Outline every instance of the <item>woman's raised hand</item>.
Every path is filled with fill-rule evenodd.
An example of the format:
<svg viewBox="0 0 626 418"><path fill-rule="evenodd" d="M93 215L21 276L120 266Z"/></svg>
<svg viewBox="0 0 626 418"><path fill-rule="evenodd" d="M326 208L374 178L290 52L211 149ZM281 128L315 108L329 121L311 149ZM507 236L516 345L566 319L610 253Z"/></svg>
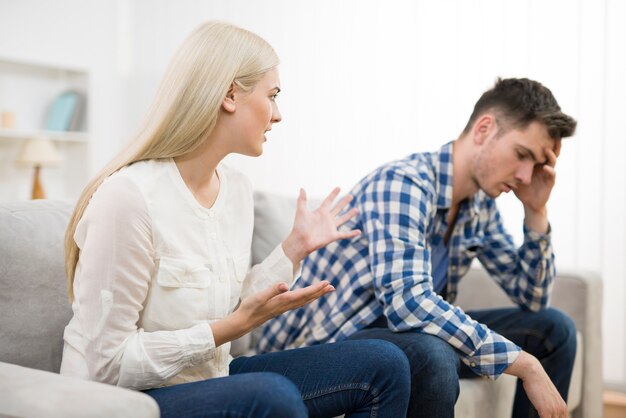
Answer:
<svg viewBox="0 0 626 418"><path fill-rule="evenodd" d="M315 300L336 289L325 280L307 287L290 291L286 283L277 283L269 288L251 295L241 300L239 307L224 319L212 322L211 326L216 345L231 341L259 326L268 320L287 311L298 308ZM282 244L285 253L295 266L299 265L300 261L310 253L336 240L356 237L362 232L358 230L340 231L338 228L356 215L358 210L353 209L339 215L352 199L350 195L344 197L333 206L334 201L340 192L340 188L336 188L325 198L320 207L310 212L306 206L307 200L305 191L301 189L297 204L297 208L293 227L291 232Z"/></svg>
<svg viewBox="0 0 626 418"><path fill-rule="evenodd" d="M341 190L337 187L327 196L319 207L313 211L309 211L306 205L307 199L305 191L301 188L297 203L297 208L293 227L290 233L283 243L283 249L288 258L297 266L308 254L334 241L358 236L362 232L358 230L340 231L339 227L358 214L355 208L338 217L341 212L352 199L351 195L346 196L333 206L333 203Z"/></svg>

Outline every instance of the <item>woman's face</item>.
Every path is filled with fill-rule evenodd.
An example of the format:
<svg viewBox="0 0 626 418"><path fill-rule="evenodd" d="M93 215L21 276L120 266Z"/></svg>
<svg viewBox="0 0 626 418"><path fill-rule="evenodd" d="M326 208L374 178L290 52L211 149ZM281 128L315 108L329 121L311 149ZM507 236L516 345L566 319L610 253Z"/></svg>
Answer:
<svg viewBox="0 0 626 418"><path fill-rule="evenodd" d="M236 105L234 115L236 119L236 135L235 142L236 148L235 152L246 155L253 156L258 156L262 154L264 142L267 140L265 135L267 131L271 130L274 123L280 122L282 118L277 105L276 100L277 95L280 90L280 83L277 69L275 68L266 73L263 78L259 81L251 92L245 93L240 93L235 101Z"/></svg>

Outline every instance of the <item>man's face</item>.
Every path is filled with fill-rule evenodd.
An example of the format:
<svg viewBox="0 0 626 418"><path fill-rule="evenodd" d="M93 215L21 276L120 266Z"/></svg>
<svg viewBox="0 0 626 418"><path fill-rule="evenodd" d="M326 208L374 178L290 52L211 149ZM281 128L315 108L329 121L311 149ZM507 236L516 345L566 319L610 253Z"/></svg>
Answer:
<svg viewBox="0 0 626 418"><path fill-rule="evenodd" d="M477 186L490 196L495 198L503 192L514 190L521 184L530 185L535 168L544 164L547 160L544 148L550 148L558 154L560 143L549 136L546 127L538 122L533 122L523 130L511 128L498 136L498 127L494 128L481 145L473 161L472 172L473 180Z"/></svg>

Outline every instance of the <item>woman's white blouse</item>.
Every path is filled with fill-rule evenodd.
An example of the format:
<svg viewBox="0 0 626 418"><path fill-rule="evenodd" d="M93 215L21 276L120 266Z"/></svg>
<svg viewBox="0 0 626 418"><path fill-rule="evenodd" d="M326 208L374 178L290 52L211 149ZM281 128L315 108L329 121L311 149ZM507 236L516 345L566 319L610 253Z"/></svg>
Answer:
<svg viewBox="0 0 626 418"><path fill-rule="evenodd" d="M110 176L94 194L76 230L74 238L81 252L74 281L73 317L65 330L61 373L135 389L145 389L228 375L230 342L216 348L209 322L226 317L236 306L240 298L266 288L279 281L290 283L293 279L293 265L279 246L260 264L249 270L254 215L251 185L243 175L223 165L218 168L221 189L212 209L202 208L186 186L173 160L152 160L135 163Z"/></svg>

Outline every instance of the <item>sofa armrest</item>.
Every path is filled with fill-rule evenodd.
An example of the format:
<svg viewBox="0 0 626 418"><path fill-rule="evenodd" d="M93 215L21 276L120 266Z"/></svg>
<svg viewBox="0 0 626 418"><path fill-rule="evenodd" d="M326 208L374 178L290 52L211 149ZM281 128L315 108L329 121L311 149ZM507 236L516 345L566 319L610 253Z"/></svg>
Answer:
<svg viewBox="0 0 626 418"><path fill-rule="evenodd" d="M561 271L556 276L553 290L550 305L567 313L574 321L578 330L582 334L583 346L582 384L581 404L573 413L573 418L600 418L602 414L602 338L601 334L602 324L602 281L598 274L586 271ZM486 271L481 268L473 268L461 282L459 288L457 304L465 310L485 309L513 305L504 292L488 275Z"/></svg>
<svg viewBox="0 0 626 418"><path fill-rule="evenodd" d="M558 274L555 283L552 301L551 305L562 310L572 317L578 329L583 335L583 351L584 349L581 407L574 412L573 418L602 417L603 402L602 397L603 380L602 373L603 368L602 361L603 354L602 339L602 295L603 287L600 275L595 273L583 271L565 271Z"/></svg>
<svg viewBox="0 0 626 418"><path fill-rule="evenodd" d="M0 416L33 417L37 416L56 417L133 417L158 418L160 414L158 406L152 398L142 393L110 385L63 376L55 373L28 368L7 363L0 362Z"/></svg>

